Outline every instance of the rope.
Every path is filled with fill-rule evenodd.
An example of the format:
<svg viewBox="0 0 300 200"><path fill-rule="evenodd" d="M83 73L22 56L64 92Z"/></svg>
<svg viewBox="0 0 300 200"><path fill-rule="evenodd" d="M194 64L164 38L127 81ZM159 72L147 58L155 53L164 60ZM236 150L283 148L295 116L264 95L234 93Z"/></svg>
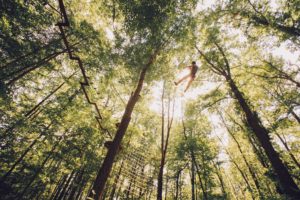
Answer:
<svg viewBox="0 0 300 200"><path fill-rule="evenodd" d="M63 0L58 0L59 7L60 13L62 20L55 25L58 26L58 27L60 31L64 44L66 47L70 60L75 60L77 63L80 69L84 82L80 81L81 88L83 91L86 99L89 104L93 105L96 111L97 115L95 117L98 123L101 130L105 132L112 138L112 136L108 129L104 128L101 124L102 117L98 106L95 102L91 101L91 100L86 90L86 87L91 85L90 84L81 60L79 56L75 56L72 52L67 38L64 29L64 27L69 27L70 25L67 15Z"/></svg>

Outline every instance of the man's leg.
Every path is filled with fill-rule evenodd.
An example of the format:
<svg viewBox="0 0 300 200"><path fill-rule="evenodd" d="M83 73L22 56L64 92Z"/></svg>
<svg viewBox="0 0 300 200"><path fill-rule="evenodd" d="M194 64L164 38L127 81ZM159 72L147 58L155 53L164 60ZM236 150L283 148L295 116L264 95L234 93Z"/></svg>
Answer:
<svg viewBox="0 0 300 200"><path fill-rule="evenodd" d="M175 83L175 85L177 85L181 83L181 82L190 77L190 75L187 75L185 76L178 81L173 83Z"/></svg>
<svg viewBox="0 0 300 200"><path fill-rule="evenodd" d="M196 77L191 76L189 80L185 90L183 91L186 92L195 78Z"/></svg>

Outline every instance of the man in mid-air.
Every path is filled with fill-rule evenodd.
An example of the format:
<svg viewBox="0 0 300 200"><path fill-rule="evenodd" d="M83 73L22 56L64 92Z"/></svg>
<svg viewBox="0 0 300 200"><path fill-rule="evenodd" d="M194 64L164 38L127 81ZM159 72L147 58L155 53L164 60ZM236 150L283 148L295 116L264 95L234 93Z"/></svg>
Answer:
<svg viewBox="0 0 300 200"><path fill-rule="evenodd" d="M179 80L175 82L174 81L175 85L181 84L180 83L186 79L190 78L189 79L188 83L184 91L185 92L186 92L195 78L196 76L196 74L198 70L198 66L197 66L195 61L193 61L191 66L186 67L188 70L189 68L189 71L190 73Z"/></svg>

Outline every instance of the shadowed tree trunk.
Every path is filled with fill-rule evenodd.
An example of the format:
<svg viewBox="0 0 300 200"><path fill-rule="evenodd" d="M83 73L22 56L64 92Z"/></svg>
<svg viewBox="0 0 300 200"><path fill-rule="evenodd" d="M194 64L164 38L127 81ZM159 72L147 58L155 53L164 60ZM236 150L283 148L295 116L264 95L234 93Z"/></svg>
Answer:
<svg viewBox="0 0 300 200"><path fill-rule="evenodd" d="M231 152L229 152L226 148L224 149L230 160L234 165L239 172L244 181L245 182L248 189L250 193L253 200L255 200L255 198L252 187L248 179L247 174L245 174L243 170L240 167L236 161L231 155L232 155ZM223 142L220 137L217 136L220 142L224 145Z"/></svg>
<svg viewBox="0 0 300 200"><path fill-rule="evenodd" d="M159 171L158 178L157 196L157 200L162 200L163 180L163 169L165 161L164 152L164 138L165 132L164 134L165 126L164 124L165 120L164 102L165 85L165 81L163 84L162 92L161 103L162 112L161 110L161 159Z"/></svg>
<svg viewBox="0 0 300 200"><path fill-rule="evenodd" d="M17 64L21 61L22 61L28 57L32 55L35 55L40 51L44 49L50 50L49 49L51 48L47 49L47 48L51 46L59 43L62 39L60 38L53 38L53 39L50 43L46 44L45 45L34 49L30 52L20 56L16 58L13 59L15 60L11 60L4 64L5 65L0 66L0 71L4 70L11 65L15 65Z"/></svg>
<svg viewBox="0 0 300 200"><path fill-rule="evenodd" d="M256 5L249 0L247 0L248 4L252 7L253 11L251 11L243 10L238 13L240 15L243 17L247 18L251 21L249 22L252 23L257 26L262 26L269 27L275 30L279 31L288 35L292 37L296 37L296 38L300 36L300 31L296 24L293 23L291 26L285 25L281 22L277 22L276 18L271 16L266 17L263 11L260 11L260 8L256 7Z"/></svg>
<svg viewBox="0 0 300 200"><path fill-rule="evenodd" d="M261 17L254 15L252 15L251 18L253 20L257 23L263 26L271 27L276 30L280 31L287 34L291 36L298 37L300 36L300 30L295 27L292 27L286 26L276 23L272 22L271 24L265 17Z"/></svg>
<svg viewBox="0 0 300 200"><path fill-rule="evenodd" d="M164 168L166 160L167 151L169 142L169 138L171 129L173 123L173 119L174 111L175 101L173 101L172 116L171 115L170 110L170 106L171 102L170 101L170 97L168 97L167 112L167 124L166 129L167 127L166 134L166 139L164 139L165 133L165 116L164 103L165 87L165 83L164 81L162 95L161 99L162 107L162 116L161 139L161 160L159 172L158 177L157 197L157 200L162 200L163 184L163 178Z"/></svg>
<svg viewBox="0 0 300 200"><path fill-rule="evenodd" d="M15 71L7 75L6 76L6 80L8 77L9 81L5 84L8 86L12 85L13 84L17 81L19 80L29 73L38 68L41 67L46 64L53 59L54 59L60 55L61 55L67 52L69 50L67 49L63 49L63 50L56 52L53 53L49 55L37 62L37 63L26 66L23 68ZM70 46L70 48L74 48L79 42L76 43Z"/></svg>
<svg viewBox="0 0 300 200"><path fill-rule="evenodd" d="M236 161L231 158L231 162L233 163L240 173L249 190L250 193L253 200L255 200L255 198L252 187L250 184L248 179L247 176L239 166Z"/></svg>
<svg viewBox="0 0 300 200"><path fill-rule="evenodd" d="M193 164L196 168L196 170L198 177L201 189L203 194L203 198L204 200L208 200L208 195L203 182L200 172L199 166L196 159L193 149L189 148L190 154ZM183 132L185 139L186 141L188 138L186 132L186 128L184 122L184 120L182 120Z"/></svg>
<svg viewBox="0 0 300 200"><path fill-rule="evenodd" d="M37 117L40 112L40 111L37 113L35 113L35 111L33 112L34 116L30 115L29 118L27 117L25 117L16 121L17 122L13 122L13 124L4 131L5 136L6 135L10 134L16 129L23 124L24 124L25 120L30 118L32 120L35 118L33 117ZM79 92L79 90L75 90L75 91L69 98L67 104L66 104L62 107L61 112L57 113L58 115L63 111L71 104L68 103L72 102ZM46 105L50 102L48 102L44 105ZM27 111L26 113L28 113Z"/></svg>
<svg viewBox="0 0 300 200"><path fill-rule="evenodd" d="M78 190L80 186L80 184L82 181L83 180L84 168L82 167L78 172L75 178L74 179L71 189L70 193L68 197L69 200L74 200L75 198L76 193Z"/></svg>
<svg viewBox="0 0 300 200"><path fill-rule="evenodd" d="M179 180L179 184L180 182L179 187L179 199L182 199L182 183L181 185L182 181L182 175L180 175Z"/></svg>
<svg viewBox="0 0 300 200"><path fill-rule="evenodd" d="M276 99L276 100L287 108L287 115L292 114L292 115L299 124L300 124L300 119L298 115L294 112L294 110L296 106L294 105L288 100L284 98L282 93L284 93L284 89L280 88L282 87L277 87L279 88L275 90L274 94L268 90L270 89L263 86L262 86L267 93ZM298 105L300 104L295 103Z"/></svg>
<svg viewBox="0 0 300 200"><path fill-rule="evenodd" d="M204 200L208 200L208 195L203 182L200 172L200 170L195 158L194 153L192 153L192 159L196 168L197 173L201 189L203 194L203 198Z"/></svg>
<svg viewBox="0 0 300 200"><path fill-rule="evenodd" d="M28 66L24 68L14 72L6 76L8 77L12 77L13 78L9 80L6 85L9 86L13 84L17 81L19 80L32 71L44 65L50 61L51 60L68 51L67 50L67 49L62 50L64 51L56 52L48 56L32 66Z"/></svg>
<svg viewBox="0 0 300 200"><path fill-rule="evenodd" d="M56 161L55 165L54 165L49 169L50 173L55 173L63 166L61 166L63 163L64 159L63 158L59 159L58 161ZM58 178L51 175L50 180L49 186L50 185L51 185L56 182L56 178ZM44 193L49 193L51 192L51 195L54 191L52 193L51 191L51 187L49 187L46 192L45 190ZM60 182L62 178L62 176L60 176L58 182ZM57 184L56 185L57 187Z"/></svg>
<svg viewBox="0 0 300 200"><path fill-rule="evenodd" d="M168 172L166 172L166 176L165 187L165 198L163 199L167 200L168 194L168 185L169 181Z"/></svg>
<svg viewBox="0 0 300 200"><path fill-rule="evenodd" d="M177 200L179 195L179 191L180 183L179 184L180 177L182 170L183 169L179 169L177 172L176 177L176 184L175 189L176 187L175 192L175 199Z"/></svg>
<svg viewBox="0 0 300 200"><path fill-rule="evenodd" d="M54 145L51 150L46 157L39 168L38 169L30 180L28 184L27 184L19 195L17 195L17 199L23 199L24 196L27 190L31 185L42 170L49 159L52 155L63 138L64 134L63 137L62 135Z"/></svg>
<svg viewBox="0 0 300 200"><path fill-rule="evenodd" d="M233 117L227 114L232 122L238 126L242 129L244 133L247 133L247 136L248 140L252 147L254 152L262 166L267 169L269 169L269 164L265 154L264 153L261 147L258 143L254 137L252 133L249 133L249 131L252 131L248 129L248 125L246 121L244 120L243 119L243 124L247 127L245 127L241 124L236 121Z"/></svg>
<svg viewBox="0 0 300 200"><path fill-rule="evenodd" d="M58 197L57 198L58 200L63 199L66 194L67 188L68 188L70 184L72 179L73 179L73 176L76 172L73 170L71 174L70 173L64 185L63 186L63 187Z"/></svg>
<svg viewBox="0 0 300 200"><path fill-rule="evenodd" d="M244 161L253 180L255 184L257 190L259 194L261 199L265 199L262 197L264 196L261 191L260 185L258 180L257 177L256 173L253 168L249 163L243 151L241 146L236 137L229 128L224 119L221 113L218 110L219 116L220 116L222 121L225 126L227 131L234 141L237 146L240 153L241 154Z"/></svg>
<svg viewBox="0 0 300 200"><path fill-rule="evenodd" d="M49 199L52 200L56 198L60 192L62 187L63 186L65 181L66 181L66 175L63 175L60 179L54 190L51 195Z"/></svg>
<svg viewBox="0 0 300 200"><path fill-rule="evenodd" d="M264 168L269 169L270 165L270 163L263 149L259 144L259 143L255 137L252 133L248 133L247 136L248 136L248 140L251 145L261 164Z"/></svg>
<svg viewBox="0 0 300 200"><path fill-rule="evenodd" d="M213 160L212 162L214 167L216 171L216 174L219 180L221 187L222 192L224 197L226 198L227 197L227 193L225 188L225 184L222 176L222 173L218 165Z"/></svg>
<svg viewBox="0 0 300 200"><path fill-rule="evenodd" d="M266 154L270 161L274 170L278 177L281 186L284 192L288 195L292 197L297 197L300 193L298 186L297 186L280 158L278 153L275 150L272 144L268 131L264 127L255 113L253 113L243 97L243 96L231 78L227 76L227 81L230 87L243 110L246 116L247 122L250 126L264 149Z"/></svg>
<svg viewBox="0 0 300 200"><path fill-rule="evenodd" d="M226 173L225 174L225 178L229 184L233 192L232 194L233 194L234 199L238 200L238 198L239 200L238 195L233 184L232 183L231 179L228 177Z"/></svg>
<svg viewBox="0 0 300 200"><path fill-rule="evenodd" d="M0 181L3 182L5 181L8 176L12 173L15 168L24 158L30 150L32 150L33 147L38 141L45 133L49 129L52 124L52 123L48 125L45 130L41 133L40 134L27 148L22 154L15 162L10 168L8 172L4 175L2 177Z"/></svg>
<svg viewBox="0 0 300 200"><path fill-rule="evenodd" d="M88 180L83 180L81 184L80 185L80 186L77 191L77 193L75 197L75 200L81 200L82 199L83 191L87 184Z"/></svg>
<svg viewBox="0 0 300 200"><path fill-rule="evenodd" d="M194 162L191 162L191 188L192 200L195 200L195 169Z"/></svg>
<svg viewBox="0 0 300 200"><path fill-rule="evenodd" d="M243 112L244 112L247 123L252 130L258 140L263 148L274 170L277 175L280 185L284 193L293 198L297 198L300 194L299 188L294 181L288 171L278 154L272 145L268 130L264 127L262 123L258 117L256 112L251 109L248 102L244 97L231 77L230 66L224 51L217 43L214 43L224 60L224 66L217 66L201 51L196 47L198 51L205 60L209 65L210 69L215 73L224 77L227 83L231 90L233 96L237 101Z"/></svg>
<svg viewBox="0 0 300 200"><path fill-rule="evenodd" d="M33 114L34 114L35 111L46 101L60 89L65 83L65 81L69 80L72 77L77 73L75 72L67 78L65 78L67 79L63 82L57 87L52 91L44 98L30 110L25 114L25 117L29 117Z"/></svg>
<svg viewBox="0 0 300 200"><path fill-rule="evenodd" d="M135 90L129 99L128 103L127 104L121 121L119 125L114 139L111 146L108 150L107 154L97 175L96 179L93 185L93 189L92 189L95 193L95 199L97 200L101 200L101 196L103 195L104 188L112 167L115 158L118 152L123 138L125 134L131 119L131 115L136 104L139 98L143 85L146 73L149 68L154 61L158 53L159 49L157 49L149 59L142 69L137 86ZM90 197L94 196L92 195L94 194L90 193Z"/></svg>
<svg viewBox="0 0 300 200"><path fill-rule="evenodd" d="M279 139L286 149L291 158L298 168L300 169L300 165L298 161L294 155L291 151L287 143L284 138L284 136L282 136L276 131L274 131L275 134Z"/></svg>
<svg viewBox="0 0 300 200"><path fill-rule="evenodd" d="M298 123L300 124L300 119L298 115L292 110L291 113Z"/></svg>

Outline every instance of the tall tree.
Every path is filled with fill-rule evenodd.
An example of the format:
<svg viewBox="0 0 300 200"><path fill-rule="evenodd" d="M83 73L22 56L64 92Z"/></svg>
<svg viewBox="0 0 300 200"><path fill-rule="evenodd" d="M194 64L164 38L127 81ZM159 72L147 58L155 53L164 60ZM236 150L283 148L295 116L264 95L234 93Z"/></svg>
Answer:
<svg viewBox="0 0 300 200"><path fill-rule="evenodd" d="M175 103L174 97L172 104L171 101L170 94L166 94L168 95L167 100L167 110L165 110L165 97L166 83L164 82L162 90L161 103L161 159L159 168L158 181L157 194L157 198L158 200L162 200L163 182L164 167L165 167L167 152L168 151L169 139L173 122ZM165 115L167 115L167 123L165 126ZM167 93L169 93L168 90Z"/></svg>
<svg viewBox="0 0 300 200"><path fill-rule="evenodd" d="M232 95L237 101L239 105L243 111L246 117L247 122L253 131L253 132L259 141L267 155L277 175L284 193L294 198L298 196L299 192L300 192L298 187L291 176L286 167L271 143L271 139L269 135L269 131L264 127L256 112L251 108L248 102L238 87L233 79L231 71L231 64L229 59L228 54L221 45L218 40L218 31L215 29L211 29L215 32L210 31L208 36L211 37L206 42L211 44L212 49L209 52L205 53L196 46L197 50L204 60L211 71L220 76L224 77L232 93Z"/></svg>

